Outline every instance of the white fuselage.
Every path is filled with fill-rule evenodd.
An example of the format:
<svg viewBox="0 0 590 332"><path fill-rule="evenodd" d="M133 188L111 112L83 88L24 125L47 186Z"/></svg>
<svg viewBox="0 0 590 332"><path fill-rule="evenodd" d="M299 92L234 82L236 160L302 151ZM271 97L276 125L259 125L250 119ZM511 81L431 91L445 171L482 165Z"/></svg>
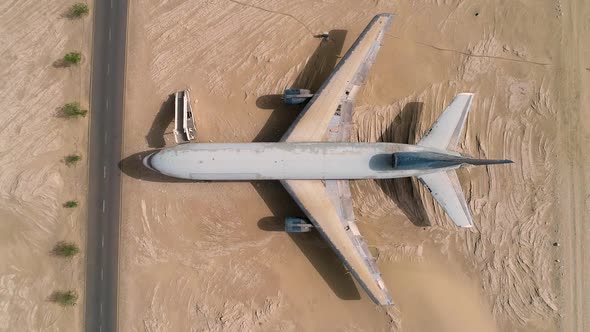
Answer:
<svg viewBox="0 0 590 332"><path fill-rule="evenodd" d="M318 179L327 180L344 179L395 178L413 176L441 171L444 169L417 170L411 169L397 170L393 168L392 153L400 152L436 151L422 146L391 143L328 143L313 142L309 143L194 143L184 144L162 150L149 156L144 159L145 165L163 174L178 178L197 180L273 180Z"/></svg>

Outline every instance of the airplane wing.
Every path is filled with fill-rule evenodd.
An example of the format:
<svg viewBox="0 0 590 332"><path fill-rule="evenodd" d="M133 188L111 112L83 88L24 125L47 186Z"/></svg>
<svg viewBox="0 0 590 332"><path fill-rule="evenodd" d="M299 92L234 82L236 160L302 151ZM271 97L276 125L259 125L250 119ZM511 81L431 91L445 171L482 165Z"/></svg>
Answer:
<svg viewBox="0 0 590 332"><path fill-rule="evenodd" d="M455 170L449 170L449 171L423 175L418 177L421 182L427 188L438 203L445 211L452 221L458 226L467 228L473 226L473 222L472 217L464 196Z"/></svg>
<svg viewBox="0 0 590 332"><path fill-rule="evenodd" d="M377 268L374 260L356 226L347 181L326 181L326 185L320 180L285 180L281 182L313 224L335 251L347 268L366 291L375 303L382 305L389 305L393 303ZM331 199L329 191L333 192Z"/></svg>
<svg viewBox="0 0 590 332"><path fill-rule="evenodd" d="M340 61L332 73L308 103L300 115L282 138L281 141L288 142L299 142L322 141L326 130L333 116L338 110L339 106L348 103L351 107L355 96L366 77L369 69L375 60L385 33L393 19L393 14L381 14L374 17L345 55Z"/></svg>

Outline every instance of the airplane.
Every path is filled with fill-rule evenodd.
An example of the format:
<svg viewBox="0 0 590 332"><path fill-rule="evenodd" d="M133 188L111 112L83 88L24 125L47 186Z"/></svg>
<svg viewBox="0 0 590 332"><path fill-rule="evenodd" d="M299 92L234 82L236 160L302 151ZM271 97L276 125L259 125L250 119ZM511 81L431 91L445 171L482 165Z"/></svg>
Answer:
<svg viewBox="0 0 590 332"><path fill-rule="evenodd" d="M286 232L308 232L314 227L331 246L347 268L376 304L390 306L393 302L374 259L356 225L348 180L365 179L386 179L416 176L457 226L472 227L473 221L455 171L462 166L511 163L511 160L489 160L475 159L454 151L460 138L474 95L470 93L459 93L417 145L390 143L354 143L349 141L354 99L378 53L385 33L394 18L392 14L384 13L374 17L316 93L311 94L306 89L300 94L293 90L285 91L285 103L308 102L303 110L278 143L187 143L164 149L146 156L142 161L146 167L170 177L195 180L279 180L306 215L307 219L291 217L285 219Z"/></svg>

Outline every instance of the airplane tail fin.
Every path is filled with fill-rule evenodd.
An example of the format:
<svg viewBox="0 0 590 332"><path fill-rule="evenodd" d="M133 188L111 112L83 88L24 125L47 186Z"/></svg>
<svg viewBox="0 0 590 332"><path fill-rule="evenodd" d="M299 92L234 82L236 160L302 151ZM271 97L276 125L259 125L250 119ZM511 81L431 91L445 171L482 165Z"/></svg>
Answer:
<svg viewBox="0 0 590 332"><path fill-rule="evenodd" d="M464 158L463 161L464 164L467 164L477 166L484 165L505 164L509 164L514 162L512 160L504 159L478 159Z"/></svg>
<svg viewBox="0 0 590 332"><path fill-rule="evenodd" d="M466 156L458 155L456 153L448 152L444 153L424 151L418 151L416 152L399 152L393 153L393 167L400 170L407 169L436 169L452 167L456 166L473 165L475 166L512 163L512 160L497 159L499 160L489 159L477 159Z"/></svg>

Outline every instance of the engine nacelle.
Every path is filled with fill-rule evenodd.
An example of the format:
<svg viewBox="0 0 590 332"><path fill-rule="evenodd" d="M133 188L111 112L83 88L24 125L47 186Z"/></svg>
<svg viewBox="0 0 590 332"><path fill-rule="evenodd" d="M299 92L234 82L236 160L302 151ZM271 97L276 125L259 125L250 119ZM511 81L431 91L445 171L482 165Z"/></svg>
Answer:
<svg viewBox="0 0 590 332"><path fill-rule="evenodd" d="M286 217L285 220L285 231L289 233L299 233L310 232L313 227L313 225L307 219L295 217Z"/></svg>
<svg viewBox="0 0 590 332"><path fill-rule="evenodd" d="M286 89L284 92L283 99L284 103L288 105L294 105L301 104L307 102L311 97L312 99L313 95L308 89Z"/></svg>

